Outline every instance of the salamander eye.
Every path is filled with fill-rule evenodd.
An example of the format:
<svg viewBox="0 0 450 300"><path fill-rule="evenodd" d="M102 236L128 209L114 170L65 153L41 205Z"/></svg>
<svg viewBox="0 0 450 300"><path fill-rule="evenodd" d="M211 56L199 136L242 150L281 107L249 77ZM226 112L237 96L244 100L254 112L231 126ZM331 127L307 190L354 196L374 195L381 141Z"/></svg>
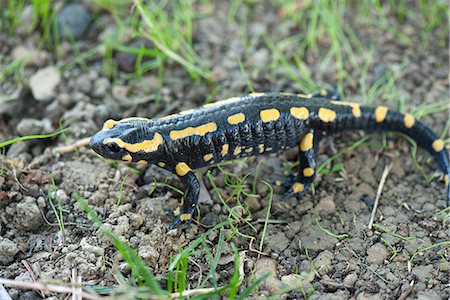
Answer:
<svg viewBox="0 0 450 300"><path fill-rule="evenodd" d="M121 148L115 143L110 143L106 144L106 145L109 150L110 151L114 153L117 153L121 151Z"/></svg>

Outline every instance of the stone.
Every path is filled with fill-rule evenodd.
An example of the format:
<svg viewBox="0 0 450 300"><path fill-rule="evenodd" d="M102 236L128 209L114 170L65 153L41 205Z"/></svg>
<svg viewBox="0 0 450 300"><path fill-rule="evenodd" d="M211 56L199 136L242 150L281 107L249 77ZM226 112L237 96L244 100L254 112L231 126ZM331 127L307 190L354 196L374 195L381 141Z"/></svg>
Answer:
<svg viewBox="0 0 450 300"><path fill-rule="evenodd" d="M49 66L39 70L29 78L29 85L34 98L39 101L46 101L50 100L55 97L56 92L56 88L59 84L61 80L61 76L59 70L54 66Z"/></svg>

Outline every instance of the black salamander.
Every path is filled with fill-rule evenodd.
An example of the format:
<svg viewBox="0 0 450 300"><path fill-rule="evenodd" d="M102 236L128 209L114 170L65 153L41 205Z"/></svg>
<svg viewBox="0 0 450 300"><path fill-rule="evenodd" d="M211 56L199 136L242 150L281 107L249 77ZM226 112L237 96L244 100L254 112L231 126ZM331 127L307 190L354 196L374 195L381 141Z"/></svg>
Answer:
<svg viewBox="0 0 450 300"><path fill-rule="evenodd" d="M189 110L155 120L137 117L124 119L119 121L107 120L101 130L90 139L91 147L97 153L108 158L141 164L155 164L176 174L187 187L181 205L175 212L176 219L169 227L174 229L183 221L190 222L198 199L200 186L193 170L223 161L236 159L249 156L279 152L294 147L299 147L300 173L294 177L284 198L295 196L300 199L313 180L316 172L315 149L322 132L338 132L346 130L391 131L401 132L411 137L435 158L444 174L444 180L447 190L447 201L450 205L449 174L450 176L449 157L443 140L438 138L429 128L409 114L402 114L392 110L385 106L368 107L355 103L335 100L335 95L323 90L319 93L306 95L281 93L253 93L245 96L232 98L204 105L198 108Z"/></svg>

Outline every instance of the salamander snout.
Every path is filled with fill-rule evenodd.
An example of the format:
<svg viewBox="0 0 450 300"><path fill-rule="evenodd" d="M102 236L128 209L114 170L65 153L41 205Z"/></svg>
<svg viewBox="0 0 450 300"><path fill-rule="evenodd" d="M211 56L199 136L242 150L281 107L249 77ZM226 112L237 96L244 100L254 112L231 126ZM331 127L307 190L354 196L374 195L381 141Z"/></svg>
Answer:
<svg viewBox="0 0 450 300"><path fill-rule="evenodd" d="M91 137L90 142L90 146L94 151L102 156L112 159L123 160L123 157L129 153L119 145L116 140L109 137L104 131L100 131Z"/></svg>

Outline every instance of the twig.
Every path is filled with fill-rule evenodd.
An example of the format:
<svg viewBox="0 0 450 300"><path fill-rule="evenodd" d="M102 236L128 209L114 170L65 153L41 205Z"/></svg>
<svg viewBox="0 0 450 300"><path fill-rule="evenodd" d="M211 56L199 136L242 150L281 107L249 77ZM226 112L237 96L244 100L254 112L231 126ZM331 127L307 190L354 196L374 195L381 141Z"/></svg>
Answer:
<svg viewBox="0 0 450 300"><path fill-rule="evenodd" d="M54 152L61 154L67 153L75 151L75 149L87 146L88 144L89 146L90 137L88 137L77 141L74 143L73 144L59 147L53 149L53 153Z"/></svg>
<svg viewBox="0 0 450 300"><path fill-rule="evenodd" d="M373 224L375 217L379 201L386 179L393 165L393 162L392 162L387 166L386 166L384 170L378 186L377 192L369 223L368 226L369 229L372 229Z"/></svg>
<svg viewBox="0 0 450 300"><path fill-rule="evenodd" d="M14 280L0 278L0 284L8 286L12 286L25 289L42 290L59 293L65 293L70 294L73 292L73 288L70 286L63 286L54 284L50 284L39 282L30 282ZM94 300L100 300L105 298L99 296L81 291L79 294L83 299Z"/></svg>

